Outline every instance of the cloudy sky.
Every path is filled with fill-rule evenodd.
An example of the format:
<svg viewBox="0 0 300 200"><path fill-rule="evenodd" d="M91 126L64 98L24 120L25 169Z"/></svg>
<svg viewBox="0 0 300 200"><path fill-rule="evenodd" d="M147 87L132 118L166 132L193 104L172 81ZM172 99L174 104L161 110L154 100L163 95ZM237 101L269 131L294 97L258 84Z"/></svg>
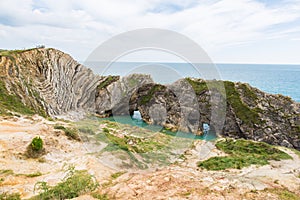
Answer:
<svg viewBox="0 0 300 200"><path fill-rule="evenodd" d="M175 31L185 35L198 43L208 54L215 63L275 63L300 64L300 0L179 0L75 0L0 0L0 49L18 49L34 47L40 44L57 48L70 54L79 61L84 61L93 50L103 42L115 35L139 28L161 28Z"/></svg>

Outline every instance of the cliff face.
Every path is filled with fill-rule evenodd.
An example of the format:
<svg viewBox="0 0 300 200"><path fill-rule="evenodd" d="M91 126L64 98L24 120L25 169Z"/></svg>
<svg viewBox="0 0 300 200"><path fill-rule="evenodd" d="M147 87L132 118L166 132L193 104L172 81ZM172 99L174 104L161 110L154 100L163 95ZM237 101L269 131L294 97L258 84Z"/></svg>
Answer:
<svg viewBox="0 0 300 200"><path fill-rule="evenodd" d="M107 117L113 115L128 115L134 113L132 112L130 113L129 105L131 104L130 99L133 94L136 90L144 85L149 83L153 83L152 78L148 75L137 74L133 74L128 76L121 78L117 76L109 76L105 78L101 82L97 87L96 98L95 102L96 106L95 112L102 117Z"/></svg>
<svg viewBox="0 0 300 200"><path fill-rule="evenodd" d="M212 88L208 89L207 82L200 79L183 79L166 86L155 84L149 75L132 75L122 78L115 76L102 77L94 75L92 71L73 60L69 55L54 49L39 48L21 51L0 51L0 114L8 110L26 114L31 113L54 116L72 113L88 113L96 113L103 117L114 115L126 115L131 114L136 110L140 111L143 119L149 123L161 125L173 131L179 130L196 134L202 134L204 123L208 124L221 135L230 137L250 139L300 149L300 105L289 98L281 95L271 95L263 92L246 84L234 83L226 81L222 82L225 88L224 94L219 94ZM213 102L224 102L223 106ZM220 117L224 113L224 118Z"/></svg>
<svg viewBox="0 0 300 200"><path fill-rule="evenodd" d="M188 79L178 81L167 87L155 84L149 85L145 85L139 89L133 99L133 104L132 109L136 109L140 110L143 118L147 122L159 124L171 129L191 132L195 134L200 134L203 130L202 125L205 123L210 125L213 130L216 130L218 134L229 137L250 139L258 141L263 141L272 144L300 149L300 104L293 101L288 97L280 95L275 95L267 94L246 84L239 83L214 81L216 83L223 83L225 90L224 94L219 94L212 88L208 89L207 84L204 80L186 78ZM213 107L219 105L213 101L225 102L224 108ZM224 117L225 121L218 121L219 117L214 117L214 115L221 115L225 113ZM156 120L157 116L165 115L165 120ZM222 125L224 126L220 129L214 127ZM153 108L161 108L156 110L153 115ZM224 113L213 113L224 110ZM191 93L191 86L193 90ZM190 85L190 87L185 86Z"/></svg>
<svg viewBox="0 0 300 200"><path fill-rule="evenodd" d="M40 48L38 49L20 51L8 51L0 53L0 71L1 81L4 82L8 93L16 95L25 105L35 112L39 112L40 113L44 111L51 116L63 114L72 111L83 109L91 111L95 109L95 98L96 88L101 78L94 75L92 71L73 60L70 56L60 51L53 49L48 49Z"/></svg>

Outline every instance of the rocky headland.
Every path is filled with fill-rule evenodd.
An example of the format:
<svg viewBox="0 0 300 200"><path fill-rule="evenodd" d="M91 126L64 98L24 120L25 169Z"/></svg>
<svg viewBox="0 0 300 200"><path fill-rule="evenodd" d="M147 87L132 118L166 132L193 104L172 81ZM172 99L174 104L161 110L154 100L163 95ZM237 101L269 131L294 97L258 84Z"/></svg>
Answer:
<svg viewBox="0 0 300 200"><path fill-rule="evenodd" d="M268 94L243 83L235 83L227 81L205 81L201 79L188 78L179 80L171 85L162 85L154 83L149 75L134 74L126 77L111 76L105 77L96 75L89 69L73 60L71 56L55 49L37 48L36 49L9 51L0 51L0 84L2 93L11 97L16 106L7 105L4 99L0 103L0 112L4 113L8 110L24 113L37 113L43 116L67 116L72 119L79 119L88 113L93 113L103 117L114 115L131 115L135 110L139 110L144 121L148 123L161 125L173 131L179 130L193 133L198 135L203 133L203 124L205 123L220 136L249 139L266 142L271 144L300 149L300 104L285 96ZM224 90L217 90L221 85Z"/></svg>
<svg viewBox="0 0 300 200"><path fill-rule="evenodd" d="M300 124L299 119L300 105L288 97L265 93L247 84L213 80L209 81L192 78L185 78L168 85L156 84L149 75L133 74L125 77L96 75L89 69L75 61L72 57L56 49L34 48L35 49L10 51L0 50L0 199L94 199L265 199L288 199L297 200L300 196L300 151ZM213 141L198 140L165 134L166 129L157 132L142 128L100 119L102 117L132 115L135 111L139 111L143 120L149 124L160 125L171 131L182 131L200 135L204 132L203 124L209 125L220 137ZM35 137L42 142L42 149L31 155Z"/></svg>

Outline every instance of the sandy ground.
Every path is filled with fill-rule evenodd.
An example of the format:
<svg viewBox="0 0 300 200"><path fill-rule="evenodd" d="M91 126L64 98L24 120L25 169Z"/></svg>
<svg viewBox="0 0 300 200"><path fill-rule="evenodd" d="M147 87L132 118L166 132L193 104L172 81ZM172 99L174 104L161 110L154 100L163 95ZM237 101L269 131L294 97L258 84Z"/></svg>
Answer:
<svg viewBox="0 0 300 200"><path fill-rule="evenodd" d="M52 129L54 122L48 121L40 117L33 117L33 119L20 118L0 119L0 170L13 170L13 174L2 174L4 180L0 184L0 192L17 192L21 194L24 199L34 195L34 186L37 181L45 181L52 185L54 185L62 179L65 175L65 169L67 166L74 165L78 169L86 169L98 179L96 180L103 180L110 176L115 171L101 164L94 156L87 154L89 153L81 142L68 139L61 131ZM29 159L24 156L27 147L35 136L40 136L44 141L44 146L46 150L46 154L40 159ZM31 174L37 172L42 172L42 176L32 178L24 176L16 176L16 174Z"/></svg>
<svg viewBox="0 0 300 200"><path fill-rule="evenodd" d="M78 169L85 169L95 176L100 183L98 193L107 194L112 199L219 199L280 199L279 196L265 189L276 189L281 188L295 193L300 196L300 158L293 151L283 148L281 149L293 156L293 160L273 161L268 165L258 167L253 166L239 170L230 170L214 172L203 170L196 167L196 163L200 160L206 159L209 157L224 154L216 149L213 144L209 142L199 141L195 142L195 148L186 152L185 157L186 159L177 164L149 170L131 170L113 181L109 175L123 169L118 169L112 164L112 168L97 159L96 155L90 153L93 148L92 144L88 144L68 139L61 131L53 129L54 122L49 121L37 116L30 118L19 117L0 118L0 170L12 170L13 173L1 173L0 192L17 192L21 194L23 198L28 198L34 195L34 186L37 181L47 181L51 186L57 183L65 176L64 166L73 165ZM44 140L45 144L46 154L40 159L29 159L24 156L26 149L30 142L35 136L39 136ZM19 174L31 174L37 172L42 172L41 176L31 178ZM94 199L90 196L86 195L76 199ZM108 155L106 159L111 163L115 160ZM87 150L86 145L91 145ZM102 184L107 182L111 184Z"/></svg>

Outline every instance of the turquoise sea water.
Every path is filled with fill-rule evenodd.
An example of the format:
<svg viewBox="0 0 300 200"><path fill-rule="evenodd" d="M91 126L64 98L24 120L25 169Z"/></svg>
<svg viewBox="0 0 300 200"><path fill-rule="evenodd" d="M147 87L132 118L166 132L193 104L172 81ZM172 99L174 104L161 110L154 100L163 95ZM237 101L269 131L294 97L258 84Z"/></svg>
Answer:
<svg viewBox="0 0 300 200"><path fill-rule="evenodd" d="M216 70L211 70L214 75L215 79L226 80L249 83L251 85L265 92L273 94L282 94L286 96L290 96L294 101L300 102L300 65L281 65L259 64L214 64L209 65L205 64L203 65L199 64L200 68L196 70L193 66L187 63L148 63L126 62L116 62L105 68L99 63L89 63L93 70L102 75L109 75L111 74L124 76L133 73L139 73L150 74L156 82L166 84L171 83L181 78L188 77L205 78L205 71L216 67Z"/></svg>
<svg viewBox="0 0 300 200"><path fill-rule="evenodd" d="M150 130L157 132L161 132L168 135L185 138L198 139L205 140L207 141L216 139L216 134L210 131L209 131L201 136L197 136L193 134L179 131L177 132L172 132L163 128L163 127L155 125L150 125L141 120L134 119L130 116L116 116L112 117L99 119L98 117L98 120L107 120L116 122L124 124L128 124L128 125L141 127Z"/></svg>

